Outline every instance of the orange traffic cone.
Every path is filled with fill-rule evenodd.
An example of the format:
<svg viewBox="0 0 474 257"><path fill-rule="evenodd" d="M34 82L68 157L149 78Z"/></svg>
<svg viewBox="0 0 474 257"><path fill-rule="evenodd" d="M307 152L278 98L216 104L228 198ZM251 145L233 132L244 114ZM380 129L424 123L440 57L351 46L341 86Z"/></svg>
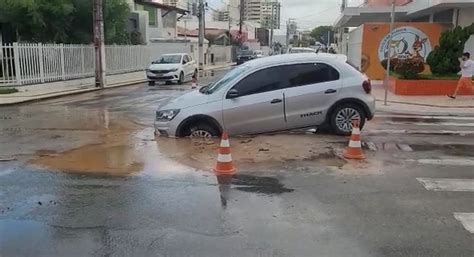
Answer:
<svg viewBox="0 0 474 257"><path fill-rule="evenodd" d="M217 163L213 171L220 175L225 174L235 174L236 169L235 168L232 161L230 145L228 136L227 132L223 132L221 143L219 148L218 153Z"/></svg>
<svg viewBox="0 0 474 257"><path fill-rule="evenodd" d="M197 80L196 76L193 76L192 81L192 89L196 89L197 87Z"/></svg>
<svg viewBox="0 0 474 257"><path fill-rule="evenodd" d="M353 122L353 128L351 136L348 147L346 149L343 155L346 159L366 159L362 150L361 139L359 124L360 123L358 120Z"/></svg>

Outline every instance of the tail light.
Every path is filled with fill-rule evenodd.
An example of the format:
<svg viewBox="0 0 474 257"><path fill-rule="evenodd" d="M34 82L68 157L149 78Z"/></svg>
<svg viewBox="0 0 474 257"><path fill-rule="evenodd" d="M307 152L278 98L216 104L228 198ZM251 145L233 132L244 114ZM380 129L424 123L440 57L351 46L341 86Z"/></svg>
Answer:
<svg viewBox="0 0 474 257"><path fill-rule="evenodd" d="M372 88L370 80L365 80L362 85L362 86L364 90L367 94L370 94L372 90Z"/></svg>

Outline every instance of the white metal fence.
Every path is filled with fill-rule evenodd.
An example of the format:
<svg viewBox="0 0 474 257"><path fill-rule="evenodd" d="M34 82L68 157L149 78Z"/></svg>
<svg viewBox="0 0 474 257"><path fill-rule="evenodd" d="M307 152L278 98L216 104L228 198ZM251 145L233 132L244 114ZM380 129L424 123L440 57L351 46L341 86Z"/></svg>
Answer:
<svg viewBox="0 0 474 257"><path fill-rule="evenodd" d="M94 76L95 63L94 58L94 47L90 45L54 44L36 44L14 43L14 44L0 46L0 86L15 86L44 83L48 82L75 79L90 77ZM150 59L149 48L145 46L106 46L106 70L107 74L116 74L143 70L147 68Z"/></svg>

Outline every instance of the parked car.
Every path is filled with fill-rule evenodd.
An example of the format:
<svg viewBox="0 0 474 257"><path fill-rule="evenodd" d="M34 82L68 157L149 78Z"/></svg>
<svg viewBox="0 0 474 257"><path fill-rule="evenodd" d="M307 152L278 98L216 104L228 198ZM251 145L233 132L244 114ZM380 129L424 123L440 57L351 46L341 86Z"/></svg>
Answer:
<svg viewBox="0 0 474 257"><path fill-rule="evenodd" d="M252 60L256 58L253 51L251 50L240 50L237 55L237 64L239 65L244 63L250 60Z"/></svg>
<svg viewBox="0 0 474 257"><path fill-rule="evenodd" d="M255 50L254 53L255 58L260 58L264 57L263 52L262 50Z"/></svg>
<svg viewBox="0 0 474 257"><path fill-rule="evenodd" d="M299 47L294 47L289 49L289 53L315 53L317 52L316 49L311 48Z"/></svg>
<svg viewBox="0 0 474 257"><path fill-rule="evenodd" d="M367 77L351 66L332 55L303 54L279 55L253 60L242 65L230 71L222 78L199 90L193 91L175 99L162 107L156 112L155 133L172 137L206 137L217 136L225 130L232 135L247 134L252 134L319 126L328 124L335 134L350 135L352 128L352 120L360 119L362 128L366 120L372 119L375 111L375 99L371 94L371 84Z"/></svg>
<svg viewBox="0 0 474 257"><path fill-rule="evenodd" d="M196 61L189 55L185 53L177 53L175 54L167 54L163 55L157 60L152 62L150 66L146 71L147 78L150 85L154 85L156 81L157 82L164 82L168 83L175 82L181 84L188 79L192 79L193 76L197 75L198 71L198 67Z"/></svg>

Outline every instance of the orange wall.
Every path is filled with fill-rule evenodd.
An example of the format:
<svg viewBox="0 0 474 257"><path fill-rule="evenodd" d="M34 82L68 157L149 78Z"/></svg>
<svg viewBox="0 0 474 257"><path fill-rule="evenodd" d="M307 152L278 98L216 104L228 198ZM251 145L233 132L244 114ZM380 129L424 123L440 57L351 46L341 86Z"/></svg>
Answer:
<svg viewBox="0 0 474 257"><path fill-rule="evenodd" d="M433 23L396 23L394 27L394 32L399 31L399 34L396 34L393 42L399 42L397 50L391 49L391 54L397 52L402 56L401 52L406 53L405 56L416 56L417 52L414 48L414 43L416 38L415 34L420 35L419 39L423 42L423 46L418 52L425 60L429 53L428 49L433 49L438 45L441 32L448 28L446 25ZM381 64L381 58L380 54L384 48L380 46L384 42L388 42L388 38L390 27L388 23L365 23L363 29L362 52L362 69L372 80L379 80L384 79L386 71ZM429 68L426 64L424 73L429 72ZM418 30L422 33L411 33ZM410 33L404 32L406 27Z"/></svg>

